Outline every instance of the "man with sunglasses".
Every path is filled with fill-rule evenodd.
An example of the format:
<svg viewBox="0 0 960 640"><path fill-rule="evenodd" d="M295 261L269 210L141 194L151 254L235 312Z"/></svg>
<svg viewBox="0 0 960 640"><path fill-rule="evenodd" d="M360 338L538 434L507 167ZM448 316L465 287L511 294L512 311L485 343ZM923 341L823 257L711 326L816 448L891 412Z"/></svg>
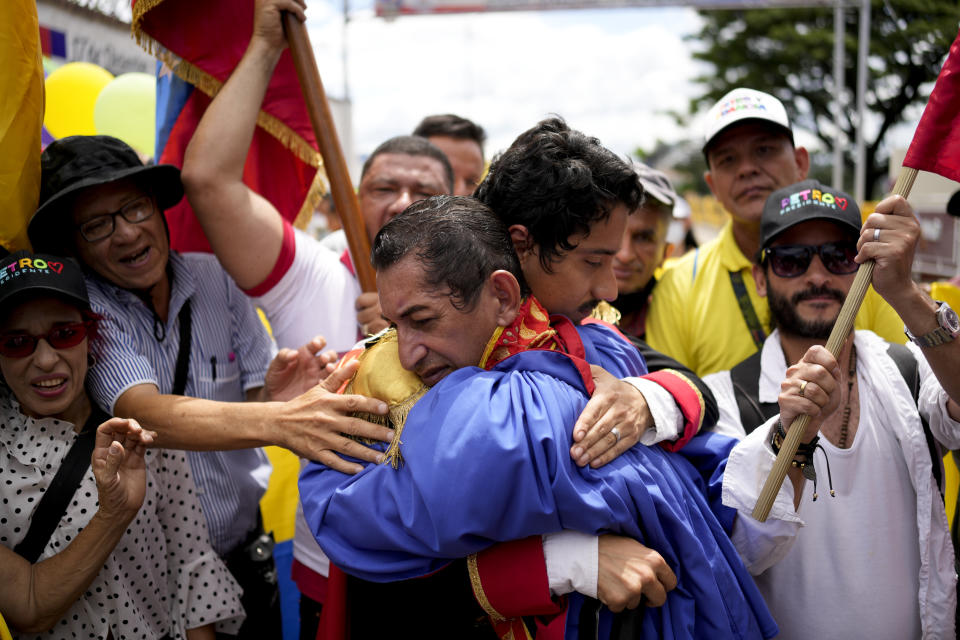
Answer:
<svg viewBox="0 0 960 640"><path fill-rule="evenodd" d="M684 256L666 270L656 287L647 321L647 340L653 348L675 358L701 376L727 369L758 350L771 329L769 308L755 288L751 274L752 260L760 246L760 221L764 203L771 192L807 178L810 158L806 149L794 144L793 132L784 105L771 94L739 87L721 98L707 113L704 152L708 167L703 179L731 217L716 238ZM857 329L870 329L890 341L903 342L900 319L873 290L869 290L855 322Z"/></svg>
<svg viewBox="0 0 960 640"><path fill-rule="evenodd" d="M760 352L732 370L706 376L722 410L717 430L743 439L730 454L723 480L723 503L739 511L732 538L779 625L782 638L837 637L905 638L954 637L956 573L942 496L941 448L960 447L960 323L947 304L930 300L911 279L911 265L920 230L908 203L897 195L882 201L861 229L859 209L852 197L810 179L775 192L766 201L761 222L762 249L753 273L758 292L767 298L776 330L766 339ZM861 262L874 259L873 286L901 317L913 345L890 344L869 330L852 331L835 359L824 346ZM765 524L750 517L787 430L799 414L812 416L788 475Z"/></svg>

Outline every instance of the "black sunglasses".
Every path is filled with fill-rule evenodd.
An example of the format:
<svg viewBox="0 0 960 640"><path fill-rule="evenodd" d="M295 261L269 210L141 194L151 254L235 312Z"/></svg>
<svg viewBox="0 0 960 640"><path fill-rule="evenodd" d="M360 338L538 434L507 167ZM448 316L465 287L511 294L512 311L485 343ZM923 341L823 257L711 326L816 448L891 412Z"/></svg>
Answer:
<svg viewBox="0 0 960 640"><path fill-rule="evenodd" d="M766 248L762 253L761 262L768 261L773 273L780 277L791 278L801 276L808 270L814 254L818 254L825 268L830 272L837 275L845 275L855 272L859 266L854 259L857 254L856 243L851 241L842 241L822 244L818 246L808 245L785 245Z"/></svg>
<svg viewBox="0 0 960 640"><path fill-rule="evenodd" d="M0 335L0 355L11 358L22 358L31 355L35 350L40 339L44 339L53 349L66 349L78 345L89 333L94 323L91 319L86 321L56 325L47 334L36 335L18 332Z"/></svg>

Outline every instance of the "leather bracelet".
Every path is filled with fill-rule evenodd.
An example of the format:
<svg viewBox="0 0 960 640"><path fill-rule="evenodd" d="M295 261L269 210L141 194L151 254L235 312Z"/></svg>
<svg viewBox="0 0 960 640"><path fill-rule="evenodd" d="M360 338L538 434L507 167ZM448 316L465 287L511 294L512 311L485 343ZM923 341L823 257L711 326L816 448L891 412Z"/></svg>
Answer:
<svg viewBox="0 0 960 640"><path fill-rule="evenodd" d="M817 476L813 462L813 457L815 450L819 445L819 436L815 436L809 443L799 443L796 456L791 462L792 467L800 469L804 477L812 481L814 486L813 501L817 501ZM778 418L777 427L771 435L770 444L775 454L779 454L781 447L786 436L786 432L781 422ZM836 495L832 485L832 475L825 450L820 447L823 452L828 474L829 490L832 497Z"/></svg>
<svg viewBox="0 0 960 640"><path fill-rule="evenodd" d="M792 462L792 466L801 468L811 461L815 448L818 446L819 436L815 436L809 443L799 443L796 456ZM786 432L781 422L778 418L777 427L771 435L770 444L775 455L778 455L786 436Z"/></svg>

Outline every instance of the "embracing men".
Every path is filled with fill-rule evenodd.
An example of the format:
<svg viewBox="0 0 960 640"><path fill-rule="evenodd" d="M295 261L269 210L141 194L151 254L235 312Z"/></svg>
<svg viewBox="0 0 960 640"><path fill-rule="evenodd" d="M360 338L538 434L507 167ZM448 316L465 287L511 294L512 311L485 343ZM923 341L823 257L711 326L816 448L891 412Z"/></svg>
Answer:
<svg viewBox="0 0 960 640"><path fill-rule="evenodd" d="M687 457L656 447L633 447L602 468L577 467L567 452L572 429L594 385L586 360L599 362L616 376L641 375L646 369L636 350L612 329L597 323L578 326L563 316L550 317L528 286L509 231L484 205L470 198L437 197L418 203L389 223L377 236L373 251L383 312L396 327L367 351L395 348L400 363L433 388L413 390L415 403L397 429L395 464L374 465L354 477L314 464L301 477L301 499L312 530L335 563L353 575L372 581L402 580L444 571L451 561L465 557L473 593L499 634L520 633L520 612L511 620L487 594L483 551L493 543L566 530L595 535L612 531L638 540L660 553L677 584L660 607L646 608L641 615L614 620L609 611L575 594L568 600L525 613L549 616L539 622L556 637L619 633L634 628L639 637L771 637L776 629L725 533L732 511L711 508L710 475L731 445L723 436L700 435L682 449ZM408 621L422 615L427 630L447 599L415 603L421 610L407 610ZM351 623L371 623L370 617L352 616ZM356 383L365 377L364 352ZM522 570L513 575L516 583L527 579ZM620 219L615 237L618 241L625 219ZM608 218L592 227L611 224Z"/></svg>

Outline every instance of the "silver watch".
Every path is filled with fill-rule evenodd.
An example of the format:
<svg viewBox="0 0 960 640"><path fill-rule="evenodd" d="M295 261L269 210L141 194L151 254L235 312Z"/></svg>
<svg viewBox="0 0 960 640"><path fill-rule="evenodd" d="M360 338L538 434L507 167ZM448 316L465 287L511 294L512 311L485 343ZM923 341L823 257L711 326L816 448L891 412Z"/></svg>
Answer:
<svg viewBox="0 0 960 640"><path fill-rule="evenodd" d="M935 316L939 327L921 336L914 336L908 328L904 327L904 331L909 340L921 347L932 347L952 341L960 334L960 319L957 314L945 301L934 301L939 304Z"/></svg>

